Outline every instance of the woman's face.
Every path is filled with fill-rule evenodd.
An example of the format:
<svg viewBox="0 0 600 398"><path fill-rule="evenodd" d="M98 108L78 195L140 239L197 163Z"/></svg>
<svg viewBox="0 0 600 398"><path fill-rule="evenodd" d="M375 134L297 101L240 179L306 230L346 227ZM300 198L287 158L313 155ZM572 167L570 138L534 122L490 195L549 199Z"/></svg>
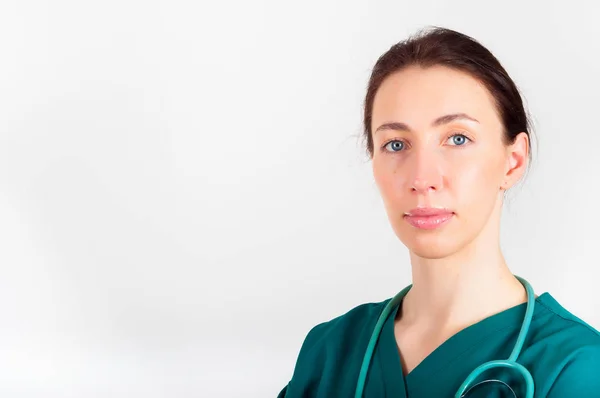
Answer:
<svg viewBox="0 0 600 398"><path fill-rule="evenodd" d="M502 201L502 188L507 188L521 176L525 152L515 155L503 142L503 127L493 102L493 98L484 86L467 74L441 66L428 68L410 67L391 75L383 82L375 96L372 113L372 130L374 147L373 162L373 173L395 233L411 252L423 258L441 258L453 254L473 241L490 221L499 218ZM406 216L419 207L447 209L447 215L423 218ZM447 220L439 225L435 221Z"/></svg>

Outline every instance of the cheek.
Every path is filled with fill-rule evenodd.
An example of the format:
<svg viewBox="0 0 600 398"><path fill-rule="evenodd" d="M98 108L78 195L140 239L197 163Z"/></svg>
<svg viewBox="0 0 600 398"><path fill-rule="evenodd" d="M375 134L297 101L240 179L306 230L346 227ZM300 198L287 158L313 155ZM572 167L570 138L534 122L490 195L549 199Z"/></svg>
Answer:
<svg viewBox="0 0 600 398"><path fill-rule="evenodd" d="M482 206L489 207L492 203L496 196L500 187L502 172L501 160L487 157L489 158L476 161L470 164L477 164L477 167L462 167L461 170L452 176L454 183L452 189L455 195L459 196L462 205L473 206Z"/></svg>
<svg viewBox="0 0 600 398"><path fill-rule="evenodd" d="M373 165L373 175L382 198L385 204L396 203L402 199L402 188L405 184L405 176L394 167L389 167L392 165L385 165L374 162Z"/></svg>

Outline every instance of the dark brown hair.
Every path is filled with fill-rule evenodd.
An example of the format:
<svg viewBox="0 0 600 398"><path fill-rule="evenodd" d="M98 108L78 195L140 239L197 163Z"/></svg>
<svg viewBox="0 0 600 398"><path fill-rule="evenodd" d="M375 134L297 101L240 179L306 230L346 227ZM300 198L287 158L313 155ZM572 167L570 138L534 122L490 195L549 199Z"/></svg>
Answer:
<svg viewBox="0 0 600 398"><path fill-rule="evenodd" d="M422 30L405 40L394 45L377 60L370 77L364 105L364 134L368 155L372 158L374 149L371 127L373 102L376 94L383 81L391 74L410 66L419 66L424 68L439 65L448 67L468 74L482 83L489 91L494 99L498 114L504 126L504 141L507 145L513 143L517 135L521 132L526 132L531 148L531 122L525 109L518 88L500 63L490 51L474 39L466 35L453 30L434 26ZM531 149L528 153L531 160Z"/></svg>

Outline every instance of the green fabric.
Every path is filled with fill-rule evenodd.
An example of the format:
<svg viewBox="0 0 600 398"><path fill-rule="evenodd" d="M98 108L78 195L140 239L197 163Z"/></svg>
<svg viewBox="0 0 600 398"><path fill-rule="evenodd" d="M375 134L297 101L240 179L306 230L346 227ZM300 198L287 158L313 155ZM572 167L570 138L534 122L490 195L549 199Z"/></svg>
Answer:
<svg viewBox="0 0 600 398"><path fill-rule="evenodd" d="M383 398L452 397L469 373L479 365L490 360L508 358L519 333L526 307L524 303L487 318L465 329L448 339L407 375L403 373L394 333L394 319L399 307L390 315L383 328L368 373L363 397ZM581 398L600 397L600 333L565 309L548 292L537 297L532 323L518 361L531 372L535 385L535 397L556 398L576 397ZM359 371L368 342L378 318L388 300L378 303L363 304L332 320L315 326L308 334L301 347L292 378L279 394L278 398L354 397ZM524 396L524 382L521 375L510 369L485 372L479 380L498 379L508 383L520 397ZM471 392L470 397L507 397L513 394L500 383L486 383Z"/></svg>

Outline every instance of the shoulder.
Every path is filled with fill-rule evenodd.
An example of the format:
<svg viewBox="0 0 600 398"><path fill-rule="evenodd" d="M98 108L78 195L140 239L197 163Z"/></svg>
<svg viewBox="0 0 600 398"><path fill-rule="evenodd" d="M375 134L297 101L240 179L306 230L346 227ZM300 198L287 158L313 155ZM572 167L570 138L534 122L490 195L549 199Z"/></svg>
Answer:
<svg viewBox="0 0 600 398"><path fill-rule="evenodd" d="M547 310L547 316L543 321L541 330L546 337L552 337L561 342L567 344L568 347L574 350L580 347L593 346L591 347L600 346L600 333L599 331L567 309L549 294L546 294L537 301Z"/></svg>
<svg viewBox="0 0 600 398"><path fill-rule="evenodd" d="M332 396L332 394L340 394L343 389L345 393L351 394L350 390L345 390L353 387L370 337L379 316L390 299L381 302L360 304L343 314L314 326L307 333L299 352L291 379L279 396L290 398L310 396Z"/></svg>
<svg viewBox="0 0 600 398"><path fill-rule="evenodd" d="M300 356L305 355L310 351L323 346L327 344L334 343L338 345L349 339L356 341L360 341L360 337L371 333L379 316L390 299L380 302L361 304L351 309L345 313L325 322L316 325L310 329L305 338L301 348Z"/></svg>
<svg viewBox="0 0 600 398"><path fill-rule="evenodd" d="M541 338L539 342L543 349L546 360L551 359L553 363L552 370L553 375L552 382L548 385L547 397L556 397L575 396L584 398L600 396L600 332L557 302L552 296L546 295L540 302L548 311L548 316L541 325L540 332Z"/></svg>

